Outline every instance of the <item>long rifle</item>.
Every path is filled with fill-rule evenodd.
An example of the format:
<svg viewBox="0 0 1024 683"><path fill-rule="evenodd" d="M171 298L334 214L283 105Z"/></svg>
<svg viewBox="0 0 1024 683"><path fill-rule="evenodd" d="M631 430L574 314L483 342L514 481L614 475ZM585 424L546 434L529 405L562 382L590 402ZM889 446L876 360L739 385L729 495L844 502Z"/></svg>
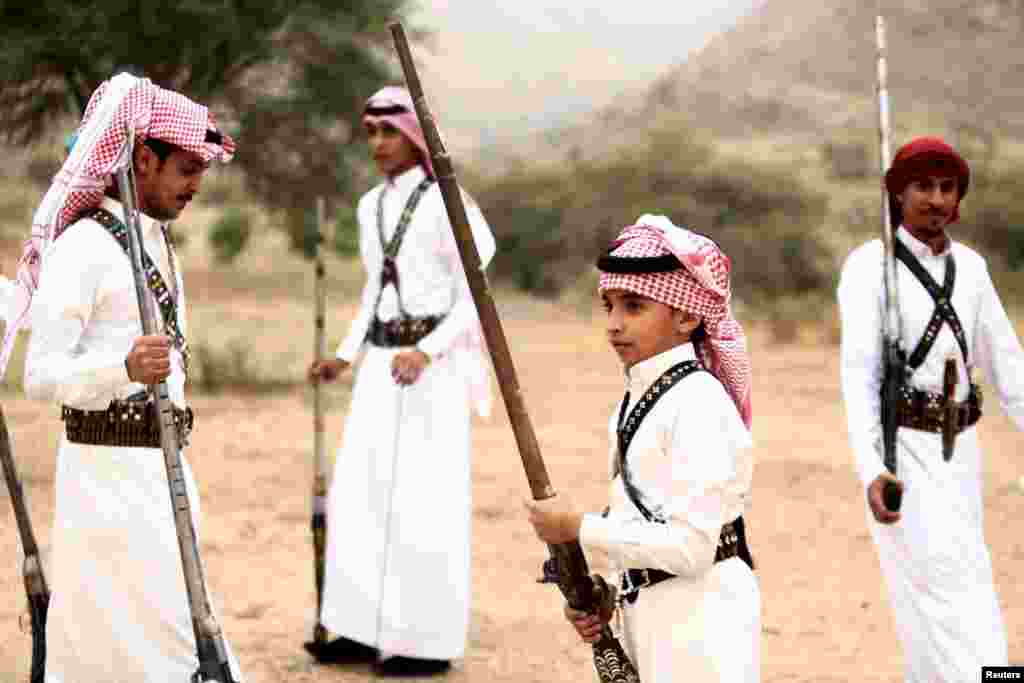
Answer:
<svg viewBox="0 0 1024 683"><path fill-rule="evenodd" d="M191 683L235 683L228 661L226 644L221 629L210 604L192 516L192 508L182 466L180 441L173 417L173 406L170 400L166 380L147 387L156 405L161 448L163 452L188 601L194 630L199 668L191 678ZM153 301L147 288L142 261L143 244L139 217L136 206L136 192L132 163L135 136L129 127L115 175L124 211L133 277L144 335L159 334L159 328Z"/></svg>
<svg viewBox="0 0 1024 683"><path fill-rule="evenodd" d="M317 602L316 618L312 642L306 646L312 652L320 652L327 643L327 631L320 621L325 571L326 533L327 465L325 454L325 428L323 395L321 383L317 377L313 389L314 435L312 509L311 527L314 550L314 571ZM324 200L321 196L316 203L317 230L314 263L314 360L319 363L326 355L325 320L325 271L322 254L325 213Z"/></svg>
<svg viewBox="0 0 1024 683"><path fill-rule="evenodd" d="M44 574L38 547L29 516L22 485L14 463L10 438L2 408L0 408L0 461L3 467L8 493L12 504L24 552L23 571L23 579L26 592L31 623L32 641L31 683L43 683L45 676L46 644L45 633L50 594Z"/></svg>
<svg viewBox="0 0 1024 683"><path fill-rule="evenodd" d="M436 124L428 107L403 27L399 22L392 22L390 28L405 77L426 141L463 266L485 337L534 501L545 500L555 496L522 395L506 338L489 287L472 234L450 156L444 146ZM590 576L585 556L578 541L548 546L551 558L546 564L557 576L557 583L571 608L591 613L596 613L608 597L608 587ZM602 683L639 683L639 676L607 623L603 628L600 640L593 645L595 667Z"/></svg>
<svg viewBox="0 0 1024 683"><path fill-rule="evenodd" d="M879 14L876 19L877 72L877 87L879 110L879 136L881 177L881 227L883 247L885 307L882 325L883 347L883 379L881 389L881 421L883 441L883 463L890 473L897 475L897 451L898 405L901 388L906 378L906 356L902 342L896 263L893 244L894 230L888 193L885 184L885 176L891 156L890 141L890 115L887 82L886 43L885 22ZM896 482L887 481L883 490L883 500L888 510L897 511L901 507L902 491Z"/></svg>

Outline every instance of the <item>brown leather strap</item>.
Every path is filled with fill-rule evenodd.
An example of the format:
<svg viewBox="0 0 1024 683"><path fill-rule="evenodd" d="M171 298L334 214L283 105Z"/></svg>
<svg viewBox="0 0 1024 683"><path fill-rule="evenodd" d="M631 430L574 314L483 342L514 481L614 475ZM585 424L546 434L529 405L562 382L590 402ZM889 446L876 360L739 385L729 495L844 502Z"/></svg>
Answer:
<svg viewBox="0 0 1024 683"><path fill-rule="evenodd" d="M152 402L116 400L106 410L88 411L62 406L61 417L65 424L65 432L69 442L90 445L121 447L160 448L159 429L155 407ZM182 446L186 444L194 422L192 408L181 409L173 407L173 418Z"/></svg>
<svg viewBox="0 0 1024 683"><path fill-rule="evenodd" d="M945 420L945 400L941 394L922 391L905 386L902 387L897 409L898 422L899 426L911 429L941 434ZM981 406L981 389L972 383L968 400L958 404L957 410L958 418L954 429L958 434L977 423L982 415Z"/></svg>
<svg viewBox="0 0 1024 683"><path fill-rule="evenodd" d="M435 329L445 317L444 315L434 315L417 318L398 318L387 322L383 322L375 318L371 324L366 339L369 343L379 347L396 347L413 346Z"/></svg>
<svg viewBox="0 0 1024 683"><path fill-rule="evenodd" d="M753 569L753 562L747 549L743 519L742 516L731 522L723 525L716 550L714 563L718 563L734 557L739 557ZM619 600L631 604L635 602L641 589L652 586L676 576L672 573L657 569L646 568L644 569L629 569L621 575Z"/></svg>

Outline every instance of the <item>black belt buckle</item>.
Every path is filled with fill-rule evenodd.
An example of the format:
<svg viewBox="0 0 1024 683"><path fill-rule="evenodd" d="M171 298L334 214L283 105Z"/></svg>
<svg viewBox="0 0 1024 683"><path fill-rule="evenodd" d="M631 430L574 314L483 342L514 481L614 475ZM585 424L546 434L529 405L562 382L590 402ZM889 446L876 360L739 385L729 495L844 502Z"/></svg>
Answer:
<svg viewBox="0 0 1024 683"><path fill-rule="evenodd" d="M622 605L626 603L631 604L635 602L639 594L641 586L634 584L633 579L635 570L627 570L622 573L621 584L621 589L618 598L619 604Z"/></svg>
<svg viewBox="0 0 1024 683"><path fill-rule="evenodd" d="M672 578L673 575L658 570L658 577L653 577L649 568L629 569L623 572L620 584L619 604L627 603L631 604L636 601L641 589L654 585L668 578Z"/></svg>

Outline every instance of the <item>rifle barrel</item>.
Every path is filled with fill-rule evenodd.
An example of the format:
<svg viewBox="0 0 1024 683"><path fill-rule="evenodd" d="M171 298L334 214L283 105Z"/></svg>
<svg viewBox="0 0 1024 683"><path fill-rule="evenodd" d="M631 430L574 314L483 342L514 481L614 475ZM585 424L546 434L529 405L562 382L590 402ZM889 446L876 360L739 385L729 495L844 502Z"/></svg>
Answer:
<svg viewBox="0 0 1024 683"><path fill-rule="evenodd" d="M887 302L883 325L883 333L888 340L898 340L900 328L898 297L898 288L893 240L893 227L888 193L885 184L885 177L891 157L891 121L888 88L887 46L885 22L883 16L877 15L876 21L877 67L877 90L878 94L880 166L881 184L881 230L884 249L884 278L887 295Z"/></svg>
<svg viewBox="0 0 1024 683"><path fill-rule="evenodd" d="M314 549L314 574L317 604L317 612L314 630L314 642L322 644L327 641L327 632L320 623L325 573L326 530L327 464L325 452L325 421L322 383L318 379L313 386L314 437L312 509L311 527ZM314 261L314 359L321 362L326 356L325 313L326 301L325 272L322 251L324 240L325 205L323 197L318 197L316 204L317 231Z"/></svg>
<svg viewBox="0 0 1024 683"><path fill-rule="evenodd" d="M428 107L403 28L400 23L395 22L390 26L409 90L431 154L431 158L457 244L462 263L491 356L502 395L534 500L543 500L555 496L542 456L537 439L525 405L506 337L499 318L470 228L463 201L449 154L445 148L433 116Z"/></svg>
<svg viewBox="0 0 1024 683"><path fill-rule="evenodd" d="M898 467L896 441L898 428L897 405L905 372L905 358L902 347L897 274L894 250L894 227L889 198L885 182L885 176L891 156L890 137L891 122L888 89L887 45L884 19L880 14L876 16L877 80L881 190L881 235L883 246L883 283L885 299L885 308L882 319L883 355L883 381L881 395L881 414L883 453L883 463L889 472L896 476ZM885 483L883 498L887 508L894 511L901 507L902 490L892 481Z"/></svg>
<svg viewBox="0 0 1024 683"><path fill-rule="evenodd" d="M166 468L173 517L176 529L185 585L192 619L200 668L193 679L202 681L217 681L221 683L233 683L222 632L210 604L192 516L192 509L181 460L181 449L166 381L148 387L156 406L160 441ZM132 156L134 145L134 132L127 126L126 143L121 153L115 176L124 210L125 224L127 228L130 259L143 333L147 335L159 334L155 305L148 293L142 259L143 242L136 202L136 191L132 169Z"/></svg>
<svg viewBox="0 0 1024 683"><path fill-rule="evenodd" d="M35 535L32 526L25 498L24 490L13 458L10 437L2 408L0 408L0 461L3 467L7 489L14 511L15 517L22 543L23 552L28 557L38 555L39 551Z"/></svg>
<svg viewBox="0 0 1024 683"><path fill-rule="evenodd" d="M12 503L24 554L23 569L23 582L25 587L32 634L31 683L43 683L45 676L46 644L46 621L50 595L25 499L23 487L14 462L10 438L4 414L0 406L0 464L3 468L9 496Z"/></svg>
<svg viewBox="0 0 1024 683"><path fill-rule="evenodd" d="M464 270L485 338L533 498L541 501L555 495L522 394L506 337L483 271L451 160L426 101L403 27L399 22L392 22L390 27L412 100L424 134ZM554 564L558 585L570 606L576 609L592 612L597 610L597 599L584 554L578 541L564 544L548 545ZM593 646L595 667L601 680L606 683L639 683L639 676L607 624L602 631L602 639Z"/></svg>

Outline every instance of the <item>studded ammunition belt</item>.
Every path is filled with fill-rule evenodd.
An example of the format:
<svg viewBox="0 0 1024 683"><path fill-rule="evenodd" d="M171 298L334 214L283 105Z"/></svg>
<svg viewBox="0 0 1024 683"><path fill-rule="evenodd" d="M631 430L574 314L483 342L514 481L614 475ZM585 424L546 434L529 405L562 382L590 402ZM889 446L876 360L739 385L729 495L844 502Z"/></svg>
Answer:
<svg viewBox="0 0 1024 683"><path fill-rule="evenodd" d="M901 389L897 410L899 425L911 429L942 434L945 422L945 400L941 394L913 389L904 385ZM954 422L954 429L957 434L976 424L982 415L980 387L972 383L968 399L957 404Z"/></svg>
<svg viewBox="0 0 1024 683"><path fill-rule="evenodd" d="M65 424L66 435L69 442L81 444L120 447L161 448L155 403L148 401L134 401L114 400L106 410L88 411L62 406L61 418ZM193 427L194 417L191 408L181 409L173 407L173 423L178 432L179 442L184 446Z"/></svg>
<svg viewBox="0 0 1024 683"><path fill-rule="evenodd" d="M677 575L662 570L645 568L646 569L630 569L622 574L620 589L619 600L631 604L635 602L641 589L652 586ZM740 548L745 541L738 529L740 519L723 525L715 555L714 563L718 563L733 557L742 556Z"/></svg>
<svg viewBox="0 0 1024 683"><path fill-rule="evenodd" d="M376 318L372 321L366 339L370 343L379 347L398 347L413 346L435 329L445 317L444 315L432 315L421 317L406 317L398 318L385 322Z"/></svg>

